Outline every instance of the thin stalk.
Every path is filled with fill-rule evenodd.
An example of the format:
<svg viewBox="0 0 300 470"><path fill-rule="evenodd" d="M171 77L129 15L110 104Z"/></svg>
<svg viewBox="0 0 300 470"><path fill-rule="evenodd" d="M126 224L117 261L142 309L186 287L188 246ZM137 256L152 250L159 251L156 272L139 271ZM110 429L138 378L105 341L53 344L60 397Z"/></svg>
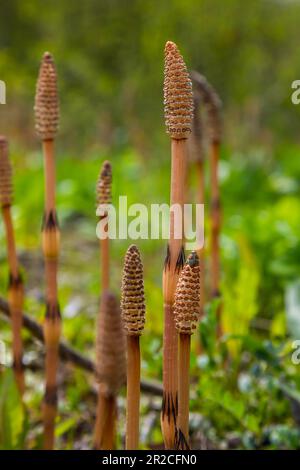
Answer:
<svg viewBox="0 0 300 470"><path fill-rule="evenodd" d="M139 445L139 431L140 399L140 351L139 336L127 336L127 397L126 420L126 450L137 450Z"/></svg>
<svg viewBox="0 0 300 470"><path fill-rule="evenodd" d="M211 298L218 298L220 295L220 260L219 239L221 223L221 218L220 199L218 177L218 166L220 149L221 135L221 101L215 90L205 77L197 72L192 71L191 75L194 81L201 98L207 109L207 123L209 135L210 145L211 203ZM221 334L220 318L221 312L221 308L219 305L218 312L218 334Z"/></svg>
<svg viewBox="0 0 300 470"><path fill-rule="evenodd" d="M140 396L140 342L139 337L143 332L145 321L145 303L143 273L143 267L138 249L135 245L131 245L128 249L125 258L122 281L122 287L121 306L123 325L127 338L127 397L126 420L126 450L137 450L139 445L139 418Z"/></svg>
<svg viewBox="0 0 300 470"><path fill-rule="evenodd" d="M191 336L196 328L200 313L200 273L199 258L195 251L190 254L182 271L176 288L174 310L176 328L179 334L179 383L178 406L178 418L176 434L176 449L181 450L187 450L190 448L189 439L189 414L190 362L190 354Z"/></svg>
<svg viewBox="0 0 300 470"><path fill-rule="evenodd" d="M96 418L94 432L94 449L109 450L114 449L116 445L116 420L117 416L116 409L116 395L119 390L109 387L110 377L106 376L106 394L103 390L103 383L99 383L98 394L98 403L96 413ZM102 167L97 183L96 191L98 205L111 203L111 194L112 170L110 162L105 161ZM102 293L107 299L110 280L110 270L109 237L105 238L101 238L99 242L100 246L100 264ZM105 318L100 319L102 322L97 329L97 340L100 348L103 347L107 355L109 350L103 346L104 343L112 340L111 336L113 325L109 320L105 324ZM98 370L103 370L102 362L106 360L100 354L97 363ZM108 212L102 217L107 219L103 228L106 233L108 230ZM99 316L107 314L107 305L99 312ZM118 372L111 367L110 374L114 375ZM121 364L115 364L115 369L121 366ZM111 318L114 312L108 312ZM121 341L120 336L116 341ZM112 357L116 354L112 351ZM107 338L103 337L107 334Z"/></svg>
<svg viewBox="0 0 300 470"><path fill-rule="evenodd" d="M13 350L13 364L15 377L19 392L23 395L25 388L24 371L22 358L23 352L23 344L21 332L22 324L22 312L24 300L24 291L22 279L20 275L16 251L14 233L11 214L11 210L10 206L2 206L2 212L6 233L8 260L10 275L8 291L8 299L10 307L12 322Z"/></svg>
<svg viewBox="0 0 300 470"><path fill-rule="evenodd" d="M220 146L219 142L212 142L210 154L211 180L211 294L212 298L220 298L220 249L219 242L221 222L221 211L220 196L218 178L218 170ZM219 304L217 311L218 338L222 335L221 320L220 318L221 314L221 307Z"/></svg>
<svg viewBox="0 0 300 470"><path fill-rule="evenodd" d="M55 169L54 164L53 141L43 142L45 165L45 216L43 228L43 249L45 261L46 293L46 300L47 304L46 315L44 325L44 330L46 353L45 367L46 381L44 405L44 449L51 450L54 446L55 420L57 412L57 385L58 355L58 349L61 332L61 317L58 303L57 280L58 259L59 251L59 231L56 217L55 206Z"/></svg>
<svg viewBox="0 0 300 470"><path fill-rule="evenodd" d="M190 448L189 441L189 399L190 377L190 355L191 335L179 333L179 367L180 375L179 386L178 401L179 405L178 412L178 425L177 448L180 450L186 450Z"/></svg>
<svg viewBox="0 0 300 470"><path fill-rule="evenodd" d="M108 289L109 287L109 268L110 264L109 257L109 238L108 238L100 240L101 263L101 276L102 280L101 283L103 291ZM108 226L107 224L106 227Z"/></svg>
<svg viewBox="0 0 300 470"><path fill-rule="evenodd" d="M110 396L103 394L100 384L98 392L98 399L96 415L96 419L94 439L94 448L100 450L114 450L116 446L115 437L116 429L117 407L116 398L114 395Z"/></svg>
<svg viewBox="0 0 300 470"><path fill-rule="evenodd" d="M174 216L174 212L170 213L170 237L167 256L163 276L164 314L163 355L163 386L164 390L161 421L165 444L166 449L173 449L175 445L176 422L176 418L178 410L178 339L174 321L173 305L175 291L180 272L184 263L184 255L183 240L179 238L175 238L175 230L178 229ZM171 149L172 153L171 178L171 192L170 205L178 204L183 208L185 193L185 178L187 151L186 140L178 140L172 139Z"/></svg>

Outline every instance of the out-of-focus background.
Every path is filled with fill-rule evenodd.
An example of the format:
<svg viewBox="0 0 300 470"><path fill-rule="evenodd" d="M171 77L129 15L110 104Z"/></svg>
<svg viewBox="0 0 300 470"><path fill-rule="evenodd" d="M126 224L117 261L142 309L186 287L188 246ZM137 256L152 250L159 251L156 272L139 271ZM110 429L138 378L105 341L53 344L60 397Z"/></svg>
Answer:
<svg viewBox="0 0 300 470"><path fill-rule="evenodd" d="M40 244L40 228L43 209L43 163L40 144L34 132L33 106L37 74L43 52L49 50L54 56L58 72L61 109L61 124L56 146L57 176L57 207L62 235L59 292L64 325L64 337L82 352L94 359L95 322L100 291L98 242L96 238L95 185L102 162L108 158L112 161L114 202L121 195L127 195L129 202L160 203L169 202L170 144L164 128L162 91L164 43L170 39L177 43L189 68L202 72L213 85L222 99L224 128L219 172L223 215L221 242L222 262L222 307L224 335L221 345L217 345L215 334L215 303L208 303L198 336L202 337L202 354L193 353L192 431L194 446L206 445L218 448L300 448L300 395L299 366L292 362L293 340L300 339L300 182L300 107L291 103L292 82L300 77L300 58L298 48L300 3L292 0L214 0L161 2L140 0L92 0L68 2L64 0L9 0L0 3L0 78L7 86L7 105L0 105L0 133L8 137L14 170L15 202L13 211L18 247L26 284L26 311L41 322L44 314L43 261ZM0 389L0 448L39 448L41 441L40 403L43 393L43 348L25 333L26 363L38 371L28 371L27 412L20 406L10 370L2 374ZM92 377L69 365L63 366L60 377L61 389L57 436L59 448L90 448L95 406ZM142 373L144 378L161 380L162 310L161 278L165 249L164 241L138 241L144 261L147 310L147 326L142 342L143 354ZM142 402L142 446L156 448L162 441L159 426L160 398L144 395ZM114 291L119 294L122 262L128 243L116 240L112 245L112 282ZM3 227L0 223L0 296L6 296L8 271ZM8 325L0 318L0 337L10 352L11 334ZM193 202L196 192L196 180L192 175L188 198ZM124 400L121 396L120 445L123 437ZM210 198L208 164L206 194ZM207 257L209 261L209 239L207 235ZM205 228L209 235L209 217Z"/></svg>

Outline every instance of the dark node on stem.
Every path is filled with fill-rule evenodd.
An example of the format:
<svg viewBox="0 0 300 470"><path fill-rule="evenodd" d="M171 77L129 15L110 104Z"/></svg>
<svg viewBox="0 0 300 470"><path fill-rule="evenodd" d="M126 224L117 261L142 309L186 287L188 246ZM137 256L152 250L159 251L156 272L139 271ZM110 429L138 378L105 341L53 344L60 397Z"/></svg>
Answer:
<svg viewBox="0 0 300 470"><path fill-rule="evenodd" d="M55 386L47 386L45 391L44 402L46 404L50 406L56 406L57 404L57 387Z"/></svg>
<svg viewBox="0 0 300 470"><path fill-rule="evenodd" d="M218 289L214 289L212 292L212 297L213 299L217 299L220 298L221 294L220 290Z"/></svg>
<svg viewBox="0 0 300 470"><path fill-rule="evenodd" d="M182 246L177 259L175 270L175 272L180 273L185 263L185 257L184 246Z"/></svg>
<svg viewBox="0 0 300 470"><path fill-rule="evenodd" d="M221 203L219 198L217 199L213 199L211 203L211 209L214 210L219 210L221 207Z"/></svg>
<svg viewBox="0 0 300 470"><path fill-rule="evenodd" d="M12 365L12 366L14 370L14 371L18 372L22 372L25 368L24 364L22 360L22 358L16 359L15 357Z"/></svg>
<svg viewBox="0 0 300 470"><path fill-rule="evenodd" d="M23 283L23 279L21 273L19 272L17 276L14 276L10 271L9 275L8 286L9 289L13 288L17 288L21 286Z"/></svg>
<svg viewBox="0 0 300 470"><path fill-rule="evenodd" d="M168 269L166 268L170 269L170 264L171 260L170 253L170 248L168 243L167 248L167 252L164 263L164 270Z"/></svg>
<svg viewBox="0 0 300 470"><path fill-rule="evenodd" d="M46 309L46 314L45 316L47 319L54 320L58 318L60 319L61 317L60 309L58 301L56 304L54 304L47 302Z"/></svg>
<svg viewBox="0 0 300 470"><path fill-rule="evenodd" d="M163 394L162 407L162 414L163 420L165 416L167 417L169 424L171 420L171 416L173 419L175 423L177 418L178 412L178 394L176 393L175 399L174 401L173 394L168 392L164 392Z"/></svg>
<svg viewBox="0 0 300 470"><path fill-rule="evenodd" d="M183 433L180 429L176 429L175 444L176 450L190 450L190 447Z"/></svg>
<svg viewBox="0 0 300 470"><path fill-rule="evenodd" d="M59 227L56 211L54 210L52 210L48 213L44 213L42 224L42 231L50 230L54 230L54 229Z"/></svg>

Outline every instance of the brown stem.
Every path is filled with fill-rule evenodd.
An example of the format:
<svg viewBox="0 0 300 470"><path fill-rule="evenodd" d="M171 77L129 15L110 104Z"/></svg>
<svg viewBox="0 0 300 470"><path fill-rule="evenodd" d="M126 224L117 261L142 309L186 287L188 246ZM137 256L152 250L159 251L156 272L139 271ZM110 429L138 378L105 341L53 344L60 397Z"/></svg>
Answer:
<svg viewBox="0 0 300 470"><path fill-rule="evenodd" d="M46 316L44 326L44 332L46 351L46 358L45 369L46 379L44 409L44 449L53 449L54 445L55 421L57 409L57 384L58 352L59 340L61 332L61 320L58 302L57 289L57 270L59 251L59 231L56 217L55 202L55 173L54 150L54 140L44 140L43 146L45 173L45 215L43 229L43 250L45 261L46 291L46 299L47 303Z"/></svg>
<svg viewBox="0 0 300 470"><path fill-rule="evenodd" d="M102 285L102 289L103 291L109 288L109 239L110 238L100 239L101 264L101 269Z"/></svg>
<svg viewBox="0 0 300 470"><path fill-rule="evenodd" d="M22 396L25 389L25 384L22 358L23 354L23 345L21 332L22 322L22 313L24 298L24 292L23 283L19 271L15 242L11 213L11 208L8 204L7 206L2 207L2 212L6 233L8 260L10 275L8 293L8 297L12 320L13 353L15 379L20 393Z"/></svg>
<svg viewBox="0 0 300 470"><path fill-rule="evenodd" d="M115 437L115 428L117 411L116 400L116 396L108 396L103 393L100 384L98 394L98 402L97 406L95 431L94 440L94 448L98 450L114 450L116 446Z"/></svg>
<svg viewBox="0 0 300 470"><path fill-rule="evenodd" d="M190 335L180 333L179 338L179 382L178 405L178 415L177 438L177 450L189 450L189 398L190 362L190 346L191 340Z"/></svg>
<svg viewBox="0 0 300 470"><path fill-rule="evenodd" d="M163 386L164 390L161 419L161 424L166 449L174 449L175 445L175 437L177 410L178 388L178 340L174 322L173 307L175 291L180 272L184 264L183 233L181 238L175 238L178 229L182 229L183 220L181 220L181 228L179 222L175 220L174 211L170 213L170 238L163 276L164 316L163 363ZM187 143L186 139L178 140L172 139L171 193L170 201L171 205L179 204L183 209L185 193L185 179L187 155Z"/></svg>
<svg viewBox="0 0 300 470"><path fill-rule="evenodd" d="M218 167L220 147L219 142L214 141L211 145L211 156L210 160L211 164L211 294L212 298L218 298L220 295L220 256L219 239L221 223L221 209L218 176ZM221 306L219 306L217 311L218 325L218 338L222 334L220 318L221 314Z"/></svg>
<svg viewBox="0 0 300 470"><path fill-rule="evenodd" d="M50 213L51 211L55 210L55 176L54 153L54 140L44 140L43 143L44 165L45 169L44 173L45 175L45 196L46 194L45 203L45 207L46 213Z"/></svg>
<svg viewBox="0 0 300 470"><path fill-rule="evenodd" d="M139 425L140 391L140 351L139 336L127 336L127 399L126 422L126 450L137 450L139 445Z"/></svg>

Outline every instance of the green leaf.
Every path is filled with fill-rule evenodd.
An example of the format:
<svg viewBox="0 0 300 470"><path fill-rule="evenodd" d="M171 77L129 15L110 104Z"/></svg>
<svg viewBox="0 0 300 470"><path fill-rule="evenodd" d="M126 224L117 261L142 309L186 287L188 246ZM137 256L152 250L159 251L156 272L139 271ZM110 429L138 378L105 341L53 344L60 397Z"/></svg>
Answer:
<svg viewBox="0 0 300 470"><path fill-rule="evenodd" d="M7 369L0 375L0 448L2 449L11 450L24 448L23 447L25 420L25 411L15 382L14 375L11 369Z"/></svg>

